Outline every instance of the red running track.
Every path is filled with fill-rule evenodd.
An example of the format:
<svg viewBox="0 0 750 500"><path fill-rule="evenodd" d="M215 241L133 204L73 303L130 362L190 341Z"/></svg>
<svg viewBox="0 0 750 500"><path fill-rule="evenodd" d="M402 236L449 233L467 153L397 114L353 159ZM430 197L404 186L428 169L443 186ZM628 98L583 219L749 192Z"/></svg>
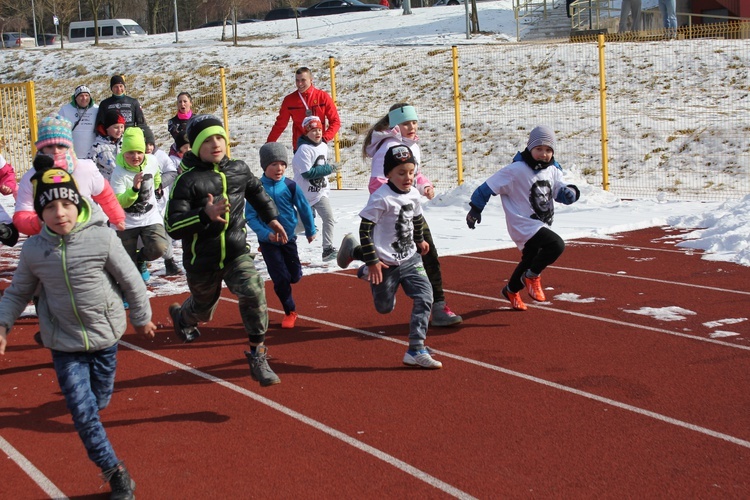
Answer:
<svg viewBox="0 0 750 500"><path fill-rule="evenodd" d="M250 497L255 498L446 498L551 497L750 498L750 294L747 267L701 260L699 254L675 248L672 234L656 228L601 240L572 240L560 260L542 275L548 302L513 312L498 293L520 257L515 249L441 258L450 306L466 320L459 328L430 329L428 341L445 368L427 372L402 366L411 301L400 293L396 310L386 317L375 312L367 285L349 271L305 277L294 289L300 317L296 330L281 330L279 304L269 285L267 291L272 314L267 343L282 384L264 389L251 380L243 352L245 341L235 300L227 291L215 318L198 341L187 346L175 340L168 317L169 296L152 300L156 320L166 325L153 342L127 334L120 351L116 393L102 417L116 451L132 471L140 498ZM0 464L3 498L26 499L58 496L100 498L108 496L74 431L51 368L49 353L32 342L36 322L27 318L13 332L9 351L0 361L0 448L11 457Z"/></svg>

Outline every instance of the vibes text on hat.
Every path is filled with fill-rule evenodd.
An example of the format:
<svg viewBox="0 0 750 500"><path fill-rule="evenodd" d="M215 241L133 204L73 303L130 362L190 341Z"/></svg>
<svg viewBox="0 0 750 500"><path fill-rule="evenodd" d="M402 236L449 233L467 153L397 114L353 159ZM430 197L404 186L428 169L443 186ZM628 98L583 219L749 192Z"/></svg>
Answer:
<svg viewBox="0 0 750 500"><path fill-rule="evenodd" d="M34 208L40 218L44 207L49 203L56 200L67 200L71 202L80 209L81 203L81 198L75 181L69 173L64 170L56 168L54 168L35 174L32 180L32 184L34 187Z"/></svg>

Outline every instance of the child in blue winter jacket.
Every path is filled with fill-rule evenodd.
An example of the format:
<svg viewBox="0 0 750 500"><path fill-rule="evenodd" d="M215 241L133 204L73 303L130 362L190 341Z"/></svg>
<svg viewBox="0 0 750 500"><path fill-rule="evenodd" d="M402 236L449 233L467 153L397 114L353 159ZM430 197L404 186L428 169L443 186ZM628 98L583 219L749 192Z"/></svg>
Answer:
<svg viewBox="0 0 750 500"><path fill-rule="evenodd" d="M256 211L250 204L246 203L246 215L247 223L258 236L260 248L270 276L274 284L274 291L281 301L285 315L280 326L287 329L293 328L297 319L296 306L292 296L291 284L298 283L302 276L302 269L298 253L295 232L299 217L304 227L308 242L315 240L316 232L311 208L303 192L295 182L285 177L287 165L287 152L284 146L275 141L262 146L260 150L260 163L264 172L261 181L266 192L274 201L279 213L278 220L284 228L289 238L284 244L276 234L260 217Z"/></svg>
<svg viewBox="0 0 750 500"><path fill-rule="evenodd" d="M564 252L565 244L561 237L551 230L554 213L554 200L567 205L579 200L580 194L577 186L563 183L563 175L554 158L556 143L554 131L546 126L538 126L531 131L526 148L520 155L520 159L501 169L475 190L471 197L470 210L466 218L468 227L473 230L476 224L481 222L481 214L491 196L500 195L509 234L522 252L522 258L502 292L515 310L526 310L527 306L523 302L519 292L525 288L530 296L537 301L545 301L546 297L542 288L540 274Z"/></svg>

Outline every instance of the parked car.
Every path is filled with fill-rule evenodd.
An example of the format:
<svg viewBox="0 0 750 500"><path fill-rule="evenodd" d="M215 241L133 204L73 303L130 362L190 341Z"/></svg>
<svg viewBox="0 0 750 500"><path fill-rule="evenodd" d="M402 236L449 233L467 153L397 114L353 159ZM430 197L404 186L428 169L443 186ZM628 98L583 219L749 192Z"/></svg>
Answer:
<svg viewBox="0 0 750 500"><path fill-rule="evenodd" d="M3 48L9 48L34 47L36 46L34 38L24 33L3 33Z"/></svg>
<svg viewBox="0 0 750 500"><path fill-rule="evenodd" d="M224 23L223 20L217 20L219 21L214 21L205 23L199 26L198 25L198 29L213 27L223 26ZM226 24L228 26L232 25L232 21L229 19L227 19Z"/></svg>
<svg viewBox="0 0 750 500"><path fill-rule="evenodd" d="M388 10L388 8L379 4L370 4L362 2L358 0L325 0L307 8L302 15L306 17L337 14L353 12L374 11Z"/></svg>
<svg viewBox="0 0 750 500"><path fill-rule="evenodd" d="M253 23L257 22L261 22L263 21L261 19L249 18L246 19L241 19L237 20L237 23L240 24Z"/></svg>
<svg viewBox="0 0 750 500"><path fill-rule="evenodd" d="M37 36L37 46L50 46L54 45L59 44L60 39L58 34L54 33L38 33Z"/></svg>
<svg viewBox="0 0 750 500"><path fill-rule="evenodd" d="M437 0L432 4L433 8L435 6L441 6L450 5L450 6L462 4L464 3L463 0Z"/></svg>
<svg viewBox="0 0 750 500"><path fill-rule="evenodd" d="M284 19L295 18L295 10L291 8L277 8L279 9L274 9L268 12L264 18L265 21ZM301 7L296 8L297 13L296 17L300 17L304 15L305 8Z"/></svg>

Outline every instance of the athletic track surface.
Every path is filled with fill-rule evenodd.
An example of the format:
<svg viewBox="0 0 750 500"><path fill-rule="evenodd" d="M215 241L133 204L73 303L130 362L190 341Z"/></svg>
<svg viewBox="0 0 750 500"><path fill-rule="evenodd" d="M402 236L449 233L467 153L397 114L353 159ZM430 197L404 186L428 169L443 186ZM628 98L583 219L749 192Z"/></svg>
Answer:
<svg viewBox="0 0 750 500"><path fill-rule="evenodd" d="M153 299L154 321L163 325L154 341L126 334L121 345L115 395L101 417L115 449L136 480L138 498L626 498L750 498L750 268L702 260L698 254L675 248L666 230L655 228L601 240L570 240L563 256L542 275L548 303L530 303L528 312L511 311L499 292L520 256L515 249L441 258L449 305L465 319L459 328L429 329L428 342L445 368L432 372L402 366L411 302L399 291L397 309L388 316L375 313L368 286L349 271L307 276L293 288L300 316L296 330L281 330L278 300L267 285L271 324L267 340L272 365L283 383L263 389L251 379L243 351L247 345L234 298L226 290L213 322L200 328L204 336L189 346L176 341L167 312L168 304L185 296ZM75 432L59 391L48 351L33 344L36 319L23 319L13 331L7 355L0 358L0 448L7 459L0 462L0 499L104 498L108 495ZM683 319L671 321L632 312L669 307Z"/></svg>

